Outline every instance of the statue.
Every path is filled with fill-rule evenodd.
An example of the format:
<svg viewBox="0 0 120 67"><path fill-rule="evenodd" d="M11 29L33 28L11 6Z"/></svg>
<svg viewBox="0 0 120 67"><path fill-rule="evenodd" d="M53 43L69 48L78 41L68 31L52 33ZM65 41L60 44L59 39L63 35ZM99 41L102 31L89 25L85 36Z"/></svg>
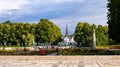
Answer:
<svg viewBox="0 0 120 67"><path fill-rule="evenodd" d="M97 48L96 47L96 40L95 29L93 29L93 49Z"/></svg>

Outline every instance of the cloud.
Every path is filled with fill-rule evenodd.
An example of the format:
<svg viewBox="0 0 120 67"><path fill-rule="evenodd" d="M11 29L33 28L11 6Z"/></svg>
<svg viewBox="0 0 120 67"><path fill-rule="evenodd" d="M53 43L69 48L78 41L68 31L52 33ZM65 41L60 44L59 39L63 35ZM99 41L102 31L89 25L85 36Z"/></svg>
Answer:
<svg viewBox="0 0 120 67"><path fill-rule="evenodd" d="M62 34L65 34L65 28L67 24L69 28L69 33L72 34L74 34L75 28L79 21L80 22L87 22L91 24L93 24L100 25L98 24L103 25L107 25L107 19L105 14L100 14L98 15L90 15L92 16L88 15L90 16L78 17L65 17L59 18L55 19L57 18L53 19L49 19L54 22L55 22L55 24L59 26L62 31ZM103 17L104 17L104 18L103 19Z"/></svg>
<svg viewBox="0 0 120 67"><path fill-rule="evenodd" d="M93 23L98 25L99 24L106 25L107 20L106 16L107 12L106 4L107 6L107 0L1 0L0 2L0 6L3 6L1 7L0 8L0 21L5 21L9 19L10 20L14 22L35 22L37 23L40 19L41 18L47 18L49 19L59 26L62 30L63 34L64 34L65 27L68 23L69 28L70 26L69 32L70 30L70 34L74 33L74 29L78 22L89 22L90 24L94 24Z"/></svg>
<svg viewBox="0 0 120 67"><path fill-rule="evenodd" d="M84 2L86 0L54 0L54 3L59 3L70 2Z"/></svg>
<svg viewBox="0 0 120 67"><path fill-rule="evenodd" d="M39 19L43 17L44 18L53 18L60 17L64 16L61 14L65 13L66 15L70 15L68 14L71 13L71 9L75 8L74 9L76 8L72 7L72 4L74 4L73 2L82 2L85 0L73 0L75 1L71 0L56 0L52 1L48 0L41 1L43 0L33 0L35 1L27 0L16 0L18 1L10 0L11 1L2 0L1 3L5 3L3 6L3 8L0 8L3 10L0 10L0 14L1 14L0 18L3 19L1 18L5 18L15 21L17 21L15 17L17 17L18 21L28 21L32 20L33 21L32 17L33 19L33 17L35 18L36 16L36 19ZM68 4L68 2L72 2L71 3ZM8 5L8 7L5 6ZM66 5L67 3L68 5ZM68 10L65 10L66 9Z"/></svg>
<svg viewBox="0 0 120 67"><path fill-rule="evenodd" d="M1 20L12 19L12 16L14 18L16 17L16 14L17 16L20 15L20 10L23 8L24 5L28 4L29 2L28 0L0 0L0 5L1 7L0 7L0 18ZM18 14L18 15L17 14Z"/></svg>
<svg viewBox="0 0 120 67"><path fill-rule="evenodd" d="M0 0L0 6L1 6L3 7L0 7L0 11L1 10L9 9L7 10L11 9L20 9L22 5L29 3L28 2L28 0Z"/></svg>

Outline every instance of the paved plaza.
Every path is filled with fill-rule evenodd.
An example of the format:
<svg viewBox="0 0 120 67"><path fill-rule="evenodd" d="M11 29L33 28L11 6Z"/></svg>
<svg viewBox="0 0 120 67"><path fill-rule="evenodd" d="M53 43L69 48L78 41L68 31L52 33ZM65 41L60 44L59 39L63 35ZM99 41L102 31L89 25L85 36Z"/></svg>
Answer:
<svg viewBox="0 0 120 67"><path fill-rule="evenodd" d="M15 57L15 60L12 56L13 60L11 59L12 60L8 59L9 60L1 58L3 59L1 60L0 61L0 67L120 67L120 60L116 59L118 58L113 58L116 60L108 60L100 59L102 60L92 59L94 60L84 59L85 60L81 59L83 60L77 59L79 60L75 59L70 60L72 59L69 60L68 58L67 60L62 58L58 60L59 59L53 59L55 60L51 59L47 59L49 58L45 57L48 58L43 60L43 58L45 58L44 56L41 60L41 56L40 59L37 59L38 57L35 59L36 58L32 59L28 59L31 57L27 58L22 58L16 59Z"/></svg>
<svg viewBox="0 0 120 67"><path fill-rule="evenodd" d="M38 60L40 61L36 60L15 60L5 61L1 60L0 63L0 67L120 67L120 61L113 61L115 60L111 61L89 61L75 60Z"/></svg>

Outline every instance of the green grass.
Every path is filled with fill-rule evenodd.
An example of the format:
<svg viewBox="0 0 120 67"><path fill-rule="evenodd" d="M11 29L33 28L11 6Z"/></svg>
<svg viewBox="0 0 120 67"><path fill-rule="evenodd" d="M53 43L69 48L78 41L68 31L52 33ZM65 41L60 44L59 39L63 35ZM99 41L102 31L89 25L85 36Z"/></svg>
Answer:
<svg viewBox="0 0 120 67"><path fill-rule="evenodd" d="M14 48L18 47L14 45L10 46L5 46L8 47ZM18 46L19 47L24 47L22 46ZM4 46L0 46L0 47L4 47ZM26 47L27 47L27 46L26 45ZM28 47L29 47L29 46L28 45Z"/></svg>
<svg viewBox="0 0 120 67"><path fill-rule="evenodd" d="M96 46L97 49L105 48L109 48L109 46L103 46L99 45L101 46Z"/></svg>
<svg viewBox="0 0 120 67"><path fill-rule="evenodd" d="M97 49L99 49L102 48L100 49L104 48L108 48L118 46L120 46L120 45L99 45L101 46L96 46Z"/></svg>
<svg viewBox="0 0 120 67"><path fill-rule="evenodd" d="M6 48L11 48L12 50L16 50L17 46L6 46ZM21 46L17 48L21 50L23 48L25 48ZM4 48L4 46L0 46L0 48Z"/></svg>

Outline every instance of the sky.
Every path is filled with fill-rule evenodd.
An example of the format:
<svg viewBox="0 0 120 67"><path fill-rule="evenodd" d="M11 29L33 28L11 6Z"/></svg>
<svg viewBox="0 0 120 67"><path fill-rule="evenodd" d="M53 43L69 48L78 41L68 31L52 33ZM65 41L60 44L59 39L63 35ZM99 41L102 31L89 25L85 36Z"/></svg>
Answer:
<svg viewBox="0 0 120 67"><path fill-rule="evenodd" d="M99 24L103 25L107 25L107 0L0 0L0 22L6 22L4 21L9 20L13 22L25 22L34 23L38 23L41 18L46 18L55 23L60 28L63 35L65 34L65 30L67 24L68 26L68 30L69 34L73 34L75 30L75 28L79 21L80 22L87 22L91 24L94 24L99 25Z"/></svg>

